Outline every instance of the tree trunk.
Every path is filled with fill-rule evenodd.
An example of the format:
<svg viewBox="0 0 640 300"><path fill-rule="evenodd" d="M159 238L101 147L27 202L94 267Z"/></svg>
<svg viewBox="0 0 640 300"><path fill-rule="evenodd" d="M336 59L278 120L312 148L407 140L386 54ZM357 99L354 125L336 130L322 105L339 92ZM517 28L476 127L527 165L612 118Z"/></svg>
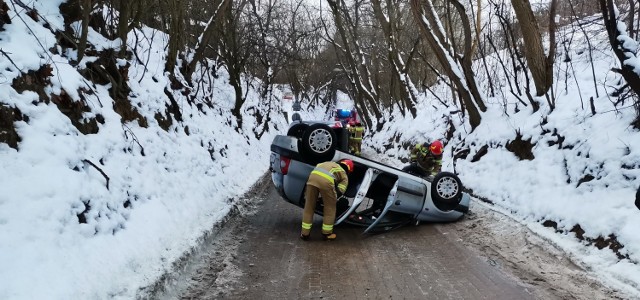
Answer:
<svg viewBox="0 0 640 300"><path fill-rule="evenodd" d="M620 73L633 91L638 95L640 95L640 75L635 70L635 66L627 63L628 58L632 58L635 57L635 50L638 46L638 44L630 45L630 39L621 39L621 37L627 36L625 32L620 32L618 24L619 23L616 5L612 0L599 0L600 5L608 35L611 46L621 65Z"/></svg>
<svg viewBox="0 0 640 300"><path fill-rule="evenodd" d="M388 0L386 2L387 13L385 16L381 6L380 0L371 0L375 15L381 25L387 44L388 54L389 60L392 66L391 70L398 81L402 86L399 90L404 103L411 113L411 114L414 119L417 115L417 111L415 105L417 101L417 90L411 79L407 73L405 64L400 54L396 40L396 35L395 25L397 21L396 15L394 11L395 4Z"/></svg>
<svg viewBox="0 0 640 300"><path fill-rule="evenodd" d="M382 123L383 119L382 113L377 106L378 96L375 92L371 80L371 73L368 68L368 66L364 63L366 59L362 55L362 51L359 47L359 42L355 33L355 25L347 19L350 27L348 32L342 13L342 9L345 3L341 0L327 0L332 11L337 31L343 42L342 48L334 43L335 49L341 49L345 56L350 73L348 75L351 81L358 93L358 95L363 97L368 103L370 108L373 112L378 122ZM365 106L361 107L364 111ZM360 69L362 67L362 73Z"/></svg>
<svg viewBox="0 0 640 300"><path fill-rule="evenodd" d="M235 103L234 107L232 111L232 115L236 117L238 129L239 131L242 130L242 125L243 121L241 109L245 101L243 95L242 84L240 74L236 72L230 72L230 84L233 86L235 95Z"/></svg>
<svg viewBox="0 0 640 300"><path fill-rule="evenodd" d="M411 0L411 5L414 17L422 35L428 42L436 57L455 87L455 90L461 98L462 103L461 108L468 113L470 126L475 129L481 123L481 116L477 106L474 104L474 94L469 88L470 84L475 84L475 80L470 82L467 80L468 76L473 76L473 74L469 75L465 74L466 71L454 57L454 50L445 38L444 30L435 11L431 0L422 1L420 0ZM426 9L422 9L424 4ZM471 48L469 44L468 48Z"/></svg>
<svg viewBox="0 0 640 300"><path fill-rule="evenodd" d="M235 102L234 107L231 112L236 119L238 124L237 131L242 130L242 125L243 121L242 114L242 108L246 100L243 94L242 83L242 72L244 72L246 64L251 48L242 45L238 33L240 29L238 26L242 26L238 19L247 2L248 1L241 1L234 5L232 2L224 8L224 13L220 16L222 17L219 35L221 38L219 42L219 52L229 75L229 83L233 86L235 95Z"/></svg>
<svg viewBox="0 0 640 300"><path fill-rule="evenodd" d="M476 3L477 9L476 13L475 28L475 35L473 44L471 50L472 54L475 54L480 42L481 25L482 15L481 4L482 6L482 0L477 0ZM484 55L483 58L484 60Z"/></svg>
<svg viewBox="0 0 640 300"><path fill-rule="evenodd" d="M550 43L549 54L545 55L540 29L533 13L529 0L511 0L512 4L522 32L524 44L524 52L527 63L532 75L536 90L536 95L541 96L545 95L551 87L553 82L553 59L555 55L555 24L554 20L555 16L551 17L552 25L550 22ZM552 0L552 11L555 5L556 0Z"/></svg>
<svg viewBox="0 0 640 300"><path fill-rule="evenodd" d="M88 37L88 31L92 8L92 0L83 0L79 2L79 3L82 14L82 23L81 34L80 39L78 43L78 55L77 62L80 63L84 56Z"/></svg>
<svg viewBox="0 0 640 300"><path fill-rule="evenodd" d="M461 64L467 83L468 88L471 93L476 104L480 111L485 112L487 108L479 91L475 78L475 73L472 66L473 62L473 40L471 30L471 23L465 11L465 7L457 0L449 0L453 5L457 11L461 19L464 36L464 52L461 59Z"/></svg>
<svg viewBox="0 0 640 300"><path fill-rule="evenodd" d="M173 74L177 61L177 56L182 44L184 32L184 9L182 0L169 0L169 20L170 24L169 29L169 38L167 58L165 66L165 70L172 74ZM120 0L124 2L129 0Z"/></svg>
<svg viewBox="0 0 640 300"><path fill-rule="evenodd" d="M211 40L215 36L216 26L220 26L220 21L224 15L226 7L230 5L231 0L218 0L213 5L214 9L210 18L195 46L193 56L186 66L183 72L185 77L187 80L191 78L191 73L195 71L196 64L203 59L205 51L207 48Z"/></svg>
<svg viewBox="0 0 640 300"><path fill-rule="evenodd" d="M119 0L119 14L118 29L118 36L122 44L119 53L120 57L125 57L127 49L127 38L129 30L129 26L130 4L129 0Z"/></svg>
<svg viewBox="0 0 640 300"><path fill-rule="evenodd" d="M633 39L637 38L637 34L634 22L635 17L636 13L636 0L628 0L629 8L629 12L628 16L627 27L629 31L629 36Z"/></svg>

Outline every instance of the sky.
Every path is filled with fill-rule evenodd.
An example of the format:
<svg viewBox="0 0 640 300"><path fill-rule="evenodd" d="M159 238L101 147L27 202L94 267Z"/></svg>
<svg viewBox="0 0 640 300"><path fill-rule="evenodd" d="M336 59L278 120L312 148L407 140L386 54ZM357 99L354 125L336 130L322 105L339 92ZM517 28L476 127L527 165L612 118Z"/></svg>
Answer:
<svg viewBox="0 0 640 300"><path fill-rule="evenodd" d="M242 133L233 130L234 119L230 114L234 92L223 69L215 81L205 81L201 90L215 100L201 109L188 104L179 91L173 91L185 120L166 131L159 127L154 115L165 112L167 77L163 73L166 36L147 28L130 33L128 44L138 42L138 56L148 58L144 65L134 60L128 70L132 102L150 124L146 128L134 121L122 125L106 86L88 84L69 62L77 56L73 50L51 52L56 40L52 32L20 11L19 19L11 9L12 24L6 24L0 34L0 48L13 60L0 59L0 105L18 108L29 120L14 123L22 140L16 150L0 142L0 299L131 299L171 269L172 263L199 243L200 239L233 208L234 201L268 170L268 147L274 135L286 132L287 122L281 112L291 110L286 100L272 112L271 130L258 139L252 134L257 120L245 111ZM551 113L545 105L538 113L520 105L518 113L505 84L495 97L487 97L488 111L484 113L481 125L474 132L451 107L443 107L429 95L422 95L416 119L391 112L395 122L387 122L380 133L366 135L363 146L378 151L389 161L402 165L401 159L408 157L408 150L400 145L438 138L446 142L443 170L457 172L464 185L495 204L491 207L512 217L569 253L574 260L604 282L634 298L640 298L640 235L640 211L633 205L635 190L639 184L640 134L629 125L635 117L633 108L615 108L606 93L618 77L609 71L616 61L609 50L596 51L594 85L584 39L580 34L573 35L567 53L573 62L557 64L557 108ZM96 134L82 135L53 103L40 103L35 92L17 92L10 84L23 73L45 64L53 65L53 76L45 93L59 95L63 90L78 103L84 102L91 110L83 115L88 120L99 115L105 117ZM589 238L614 235L623 246L619 253L630 258L621 260L608 248L599 250L568 231L578 223ZM534 143L534 160L519 160L503 146L519 132ZM61 0L39 0L32 3L54 29L64 26L57 8ZM88 40L98 50L118 47L119 41L111 41L92 31ZM246 106L267 110L254 89L249 89ZM323 107L302 111L302 119L325 118ZM484 144L489 146L489 152L474 163L470 160ZM447 121L458 129L452 138L445 139ZM454 162L453 154L468 148L471 154ZM279 100L288 90L277 86L273 95ZM398 135L401 141L385 151L389 139ZM558 231L541 225L545 220L556 221ZM339 94L339 107L349 108L350 101ZM584 174L593 174L594 180L577 185ZM597 115L591 115L588 98L593 97ZM82 100L77 91L81 88L93 91ZM447 86L436 86L435 90L446 98ZM564 136L563 148L549 144ZM80 69L96 57L84 57ZM479 82L486 82L486 74L478 72ZM603 33L591 37L607 41Z"/></svg>

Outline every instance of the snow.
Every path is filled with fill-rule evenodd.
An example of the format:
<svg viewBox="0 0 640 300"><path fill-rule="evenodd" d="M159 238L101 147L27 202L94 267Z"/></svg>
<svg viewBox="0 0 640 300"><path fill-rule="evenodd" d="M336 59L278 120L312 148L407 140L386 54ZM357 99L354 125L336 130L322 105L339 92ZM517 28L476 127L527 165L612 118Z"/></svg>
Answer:
<svg viewBox="0 0 640 300"><path fill-rule="evenodd" d="M230 113L235 94L222 67L214 81L196 72L194 79L203 81L197 103L204 103L205 96L212 100L199 110L177 91L173 92L185 121L172 124L167 132L159 127L155 114L166 115L168 78L162 73L167 36L148 27L131 33L127 44L138 43L136 50L144 65L133 60L129 68L130 100L150 125L145 128L135 120L122 124L106 85L92 85L69 63L76 53L50 53L56 39L49 30L20 11L26 25L10 11L11 21L0 34L0 48L10 56L20 70L4 57L0 60L0 105L18 108L29 120L14 123L21 140L17 150L0 142L0 294L0 299L134 299L141 288L154 284L185 253L198 244L200 238L233 209L236 199L268 170L269 145L274 135L285 131L287 125L282 112L291 110L291 103L281 103L286 87L275 88L271 130L258 140L253 133L257 120L246 110L242 130L237 133L235 119ZM400 167L409 150L403 145L439 138L446 142L443 170L456 171L466 187L495 203L490 208L504 212L569 253L575 261L605 282L635 298L640 298L640 238L636 231L640 226L640 211L633 205L640 169L640 133L629 125L635 117L633 108L615 108L607 95L596 96L585 44L576 39L570 52L575 73L558 62L556 70L571 79L556 86L557 108L551 112L544 106L536 113L521 105L515 111L516 100L507 92L486 100L490 107L474 132L459 114L443 106L430 94L420 95L417 118L405 117L395 110L381 132L366 137L364 146L380 150ZM10 84L24 72L39 69L42 64L51 64L54 70L46 93L59 95L63 90L80 104L80 88L93 91L83 96L90 111L83 114L87 120L100 115L105 119L97 134L83 135L53 103L42 103L35 92L17 92ZM609 49L595 52L596 81L601 92L619 76L608 71L617 62ZM624 247L618 251L629 259L619 259L610 248L599 249L576 238L571 230L578 223L589 239L614 235ZM516 137L516 131L533 143L534 160L520 160L504 146ZM63 22L57 7L62 0L39 0L32 3L53 27L62 28ZM88 41L98 50L119 48L119 41L107 39L92 30ZM266 111L257 91L250 88L245 106ZM324 115L324 107L307 108L306 102L301 113L304 120ZM352 108L346 94L339 94L337 108ZM449 88L441 84L432 90L448 100ZM470 160L486 144L490 150L475 163ZM450 140L445 139L448 121L458 129ZM464 159L453 160L454 154L466 149L471 153ZM593 96L597 114L592 117L587 100ZM557 230L541 225L546 220L557 222ZM585 174L591 174L595 179L578 184ZM397 135L399 142L383 150ZM86 57L80 67L93 60L97 57ZM509 103L506 115L501 103ZM563 136L562 148L556 143Z"/></svg>
<svg viewBox="0 0 640 300"><path fill-rule="evenodd" d="M212 109L206 106L201 110L188 104L178 91L173 92L185 120L165 131L159 127L154 117L158 113L164 114L168 103L164 90L170 83L163 73L165 35L147 27L135 33L141 37L136 50L147 66L133 61L129 69L130 98L137 110L150 124L146 129L136 121L121 124L121 116L114 111L114 101L108 94L109 85L90 85L68 61L77 57L75 53L56 54L43 50L53 48L56 39L50 31L21 12L22 17L35 34L30 34L25 24L16 18L0 32L0 46L23 72L39 69L42 64L51 64L53 71L46 93L59 95L63 90L76 102L81 103L79 89L94 91L84 96L90 111L83 114L86 119L100 115L105 118L97 134L82 135L53 103L38 103L38 94L28 91L19 94L10 84L21 74L7 59L0 59L2 74L0 93L3 106L17 107L29 120L16 122L16 129L22 139L17 150L0 143L0 280L0 299L132 299L141 287L151 285L206 233L233 208L236 197L248 189L268 169L268 144L277 130L266 133L259 141L252 132L257 120L248 113L244 117L246 123L241 134L234 130L235 122L229 111L235 97L226 74L220 70L218 81L203 86L202 91L211 91ZM35 5L49 22L63 26L55 1L36 1ZM119 48L119 42L108 40L92 30L88 41L98 50ZM287 125L276 108L271 126L281 130ZM265 109L254 91L250 91L246 105ZM136 43L133 32L129 37L129 45ZM97 57L86 57L83 62L95 61ZM119 61L121 67L127 62Z"/></svg>
<svg viewBox="0 0 640 300"><path fill-rule="evenodd" d="M600 97L596 95L584 37L574 37L569 54L573 64L569 68L560 61L556 62L556 78L561 78L556 86L557 108L551 112L545 104L535 113L528 107L518 106L518 113L514 108L517 101L508 91L498 93L500 97L486 98L490 108L482 114L482 124L472 132L452 108L446 109L433 97L423 98L417 119L404 118L396 111L393 116L394 122L387 122L382 132L365 139L363 147L372 147L395 159L397 168L404 165L399 159L408 158L409 148L401 146L442 138L446 143L442 170L456 172L465 186L473 190L474 194L493 201L492 208L509 215L517 222L522 223L568 252L577 263L611 286L628 294L630 298L640 298L640 236L636 233L640 225L640 210L634 206L635 194L639 184L640 132L630 126L635 117L634 109L626 106L615 108L612 103L616 101L601 92L618 77L608 70L618 64L608 44L594 52L594 65ZM577 224L585 231L584 237L593 240L600 237L606 239L613 235L624 247L618 252L629 259L621 259L608 247L599 250L588 240L580 241L572 230ZM534 144L532 151L535 160L521 160L505 148L506 144L516 138L517 133ZM450 120L458 129L452 138L447 140L447 125ZM471 160L483 146L488 146L488 153L475 162ZM447 99L447 87L441 85L434 88L441 98ZM453 160L453 155L465 149L470 150L465 159ZM598 36L590 36L593 42L606 41L606 33ZM589 106L589 97L593 98L597 114L592 115ZM554 221L558 229L543 226L544 221ZM594 176L594 180L582 182L586 175ZM506 114L500 103L509 103ZM387 145L397 136L401 137L397 143ZM486 74L479 73L479 77L486 81ZM504 74L492 74L505 80ZM557 143L561 136L564 140L561 146ZM546 99L538 98L539 103L546 103Z"/></svg>

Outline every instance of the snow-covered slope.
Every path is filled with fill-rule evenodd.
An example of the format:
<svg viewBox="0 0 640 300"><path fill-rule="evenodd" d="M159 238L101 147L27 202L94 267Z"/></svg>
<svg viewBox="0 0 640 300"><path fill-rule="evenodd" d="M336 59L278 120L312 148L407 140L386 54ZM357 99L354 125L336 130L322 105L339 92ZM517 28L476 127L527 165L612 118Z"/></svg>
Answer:
<svg viewBox="0 0 640 300"><path fill-rule="evenodd" d="M543 106L540 111L533 113L530 107L523 107L509 91L506 76L495 60L488 65L493 77L499 76L496 95L486 99L489 109L482 116L482 124L472 132L470 127L462 123L460 114L444 107L429 94L422 98L418 116L415 120L394 114L394 121L386 124L383 132L365 141L365 145L397 159L398 166L402 165L401 158L408 158L407 144L438 138L447 141L443 169L457 172L465 186L477 195L492 201L496 208L512 215L517 221L525 223L572 254L578 262L615 287L640 297L640 236L636 233L640 225L640 211L634 205L635 193L640 183L640 132L630 125L636 116L631 101L615 106L617 98L609 95L615 86L620 86L620 76L609 70L618 64L607 42L606 31L597 22L586 28L593 45L597 47L593 52L594 79L587 41L579 30L562 29L568 34L559 37L558 43L566 42L568 50L559 49L556 62L554 91L557 107L551 112L544 97L538 99ZM480 83L487 88L487 76L480 64L477 69ZM448 86L436 87L441 99L450 99ZM522 158L517 157L513 148L532 146ZM594 114L591 109L590 98L593 98ZM456 128L451 134L449 124ZM516 142L518 136L523 143Z"/></svg>
<svg viewBox="0 0 640 300"><path fill-rule="evenodd" d="M91 82L89 62L100 63L104 53L118 47L119 41L109 40L92 30L89 35L91 52L77 68L71 64L76 57L75 51L57 46L54 33L64 27L58 7L62 1L40 0L31 2L39 15L35 20L19 7L10 7L11 24L5 24L0 34L0 48L7 54L0 56L0 103L4 112L11 112L20 141L11 148L8 143L0 143L0 299L78 299L133 298L139 288L151 284L232 208L236 196L244 192L268 169L268 148L272 135L287 127L276 101L269 130L259 141L253 131L258 123L253 113L265 114L266 106L253 90L248 91L243 130L236 130L235 118L229 113L235 97L223 67L219 71L217 80L204 81L197 97L189 101L183 94L185 89L172 89L168 77L163 72L166 35L149 28L131 32L128 43L137 46L130 61L118 60L117 64L128 77L130 106L119 104L109 94L110 84L95 84ZM164 90L172 94L178 104L183 122L174 121L165 131L170 102ZM115 111L128 112L130 121L121 122L122 115ZM46 83L45 89L38 88L38 83ZM95 133L82 134L80 129Z"/></svg>

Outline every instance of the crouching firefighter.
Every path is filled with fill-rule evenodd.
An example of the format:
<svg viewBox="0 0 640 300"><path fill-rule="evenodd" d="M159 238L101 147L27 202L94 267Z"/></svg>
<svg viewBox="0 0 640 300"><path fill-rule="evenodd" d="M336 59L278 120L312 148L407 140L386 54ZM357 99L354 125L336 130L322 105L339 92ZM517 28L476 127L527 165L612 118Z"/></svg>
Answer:
<svg viewBox="0 0 640 300"><path fill-rule="evenodd" d="M412 150L410 156L410 160L411 164L403 169L403 171L415 174L421 177L426 177L430 175L434 176L441 171L443 152L443 146L442 141L436 140L431 143L424 142L426 143L416 145Z"/></svg>
<svg viewBox="0 0 640 300"><path fill-rule="evenodd" d="M300 238L308 241L312 225L314 213L318 196L321 195L323 203L323 217L322 232L324 240L333 240L337 237L333 230L336 214L336 204L338 197L342 195L346 191L348 184L348 173L352 172L354 168L353 160L344 159L336 163L331 161L318 164L312 172L306 184L305 203L302 221L302 229Z"/></svg>

